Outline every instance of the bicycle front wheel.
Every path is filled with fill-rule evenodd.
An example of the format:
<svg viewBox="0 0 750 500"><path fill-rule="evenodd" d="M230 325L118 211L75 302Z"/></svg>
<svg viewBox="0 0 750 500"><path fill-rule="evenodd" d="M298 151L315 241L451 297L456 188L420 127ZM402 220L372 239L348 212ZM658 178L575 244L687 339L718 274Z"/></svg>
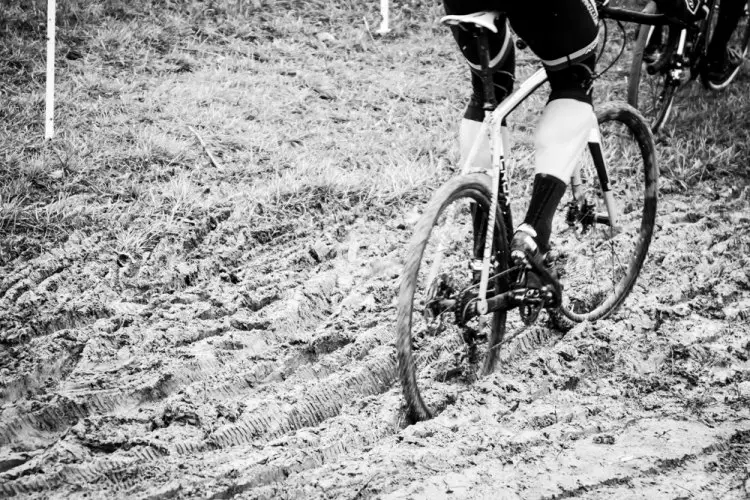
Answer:
<svg viewBox="0 0 750 500"><path fill-rule="evenodd" d="M498 311L485 320L476 318L464 323L460 314L477 294L479 286L477 263L482 259L490 209L491 191L489 176L476 173L454 178L437 191L416 226L407 255L402 275L398 303L397 328L397 354L400 378L411 421L430 419L434 409L445 405L455 392L457 383L472 382L476 377L493 372L497 359L497 349L492 349L503 339L506 312ZM496 257L492 260L491 277L508 269L507 235L499 211L495 218L494 253ZM493 286L507 286L507 281L503 277L492 279Z"/></svg>
<svg viewBox="0 0 750 500"><path fill-rule="evenodd" d="M645 121L635 109L623 103L602 105L597 112L601 139L600 143L592 142L582 157L578 167L579 177L574 179L576 197L570 191L558 210L564 212L555 217L555 245L550 256L563 287L563 304L552 320L564 317L573 322L590 321L605 318L616 311L631 291L642 268L652 237L656 217L658 172L652 135ZM603 192L601 165L597 158L603 160L611 196L610 208Z"/></svg>
<svg viewBox="0 0 750 500"><path fill-rule="evenodd" d="M659 26L641 25L633 52L628 84L628 103L641 112L646 119L653 133L657 134L667 120L671 112L678 83L670 75L671 66L670 61L674 48L670 39L668 26ZM643 13L654 14L658 10L655 2L651 1L644 8Z"/></svg>

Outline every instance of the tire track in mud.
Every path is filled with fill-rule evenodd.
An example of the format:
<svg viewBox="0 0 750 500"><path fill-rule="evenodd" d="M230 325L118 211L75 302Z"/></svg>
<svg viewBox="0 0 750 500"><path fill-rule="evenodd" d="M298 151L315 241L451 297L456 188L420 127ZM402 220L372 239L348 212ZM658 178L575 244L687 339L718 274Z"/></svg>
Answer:
<svg viewBox="0 0 750 500"><path fill-rule="evenodd" d="M564 337L544 327L533 327L502 348L502 368L491 377L468 386L442 385L436 396L443 406L433 421L405 428L399 387L394 387L395 365L390 324L393 314L386 302L368 302L364 296L394 290L390 278L374 276L358 262L347 262L341 251L337 260L304 264L304 270L275 288L273 275L257 277L253 291L242 283L223 282L219 287L198 272L196 282L173 293L156 293L145 303L89 326L86 354L55 399L43 402L35 422L16 420L24 434L49 432L48 449L0 473L0 493L5 495L68 491L69 483L92 491L141 496L177 495L224 498L239 494L255 498L323 494L312 485L318 482L345 496L398 496L411 481L430 486L452 470L471 471L474 463L502 464L549 456L551 443L568 446L609 434L617 442L632 405L639 415L656 416L661 410L642 410L644 394L662 387L646 383L658 377L689 381L707 377L715 384L741 383L742 366L734 351L727 354L724 330L703 336L696 326L685 339L671 334L682 310L656 306L628 311L624 318L634 317L631 332L620 331L616 322L576 327ZM698 464L729 450L725 442L717 441L694 452L670 455L662 468L654 461L624 482L657 477L690 463ZM455 461L421 467L419 448L439 455L446 446L458 455ZM593 492L618 488L622 473L584 482ZM280 266L271 248L252 257L257 268ZM488 450L472 428L487 425L499 445ZM672 417L684 411L678 396L665 397L663 416ZM548 498L583 495L587 492L562 483ZM455 414L481 415L482 425L456 424ZM576 403L570 408L557 412L560 390ZM92 391L89 383L98 378L113 387ZM304 259L306 249L285 253L289 260ZM370 474L353 473L357 462L373 469ZM338 274L355 275L353 284L339 281ZM146 361L152 352L162 364L150 366ZM20 441L7 431L0 440ZM420 353L431 360L443 351ZM390 483L377 474L393 474ZM457 340L443 349L460 348ZM716 386L727 395L732 387ZM641 334L637 343L627 337ZM620 407L619 413L601 408ZM112 325L125 317L126 325ZM616 382L629 388L617 391ZM366 253L360 260L376 258Z"/></svg>
<svg viewBox="0 0 750 500"><path fill-rule="evenodd" d="M303 394L288 410L282 407L272 407L256 414L248 415L243 421L217 433L207 440L206 446L210 448L223 448L251 442L258 438L273 439L292 431L316 425L338 414L345 403L351 398L362 397L381 393L390 388L395 376L395 357L391 348L385 351L372 355L361 366L354 369L349 367L343 376L333 376L336 380L314 382L300 389Z"/></svg>
<svg viewBox="0 0 750 500"><path fill-rule="evenodd" d="M66 287L72 280L74 274L81 271L81 263L88 255L97 251L97 246L92 240L80 243L71 243L60 249L52 250L49 255L45 255L27 263L23 267L8 274L0 284L0 344L19 344L27 342L33 338L54 333L61 330L79 328L92 323L98 319L108 317L113 313L105 303L107 297L92 297L83 292L90 282L85 282L68 291ZM84 297L75 295L83 293Z"/></svg>
<svg viewBox="0 0 750 500"><path fill-rule="evenodd" d="M135 303L136 312L124 310L110 301L110 306L98 301L92 304L90 296L81 289L90 281L88 274L107 273L110 265L87 267L84 263L89 255L95 255L102 250L93 238L82 243L71 242L61 249L51 251L49 255L38 257L4 279L0 286L3 292L0 303L8 307L0 309L0 324L7 339L14 343L25 343L37 336L50 334L62 330L77 330L104 318L120 321L120 325L103 330L107 334L112 334L121 328L124 323L132 324L144 306ZM89 393L79 390L72 392L62 389L51 403L43 403L43 407L8 420L6 415L0 431L0 446L9 443L24 429L43 431L59 431L77 420L91 414L112 412L116 409L134 405L166 390L165 380L161 380L152 385L129 391L117 389ZM191 250L197 248L219 223L228 218L229 212L222 212L218 218L210 218L210 223L193 230L195 237L189 240ZM7 392L14 393L36 388L33 382L29 384L18 378L11 377L1 381ZM209 328L194 335L187 335L183 343L190 343L222 333L222 327L213 331ZM80 358L83 347L79 346L69 353L59 354L58 358L67 356L73 366ZM88 334L83 336L88 348L90 340L101 333L89 327ZM190 375L189 380L194 379L192 365L176 372ZM71 292L63 295L70 297L67 301L54 305L63 290ZM69 375L46 370L42 366L40 373L45 371L49 375ZM105 286L105 293L111 300L113 293ZM49 303L53 303L51 311L44 309ZM205 371L212 371L216 366L208 366ZM76 291L84 295L74 299ZM85 278L81 283L75 283L79 277ZM121 280L117 279L115 285L120 285ZM32 299L23 301L28 295ZM78 385L86 386L85 382Z"/></svg>
<svg viewBox="0 0 750 500"><path fill-rule="evenodd" d="M275 393L290 391L313 372L319 380L323 374L338 373L338 378L321 387L319 382L308 383L313 389L301 391L303 396L285 415L281 422L272 418L276 412L267 410L217 434L205 443L195 446L178 444L172 451L177 454L189 454L208 449L234 446L262 437L270 439L307 426L313 426L339 413L345 401L349 400L353 394L367 395L380 393L390 387L395 376L395 358L392 347L387 347L378 355L373 357L373 349L392 342L394 333L378 328L360 334L352 341L339 342L343 347L334 342L324 336L304 349L328 351L310 370L296 370L279 386L274 387ZM335 443L319 450L320 460L329 460L338 453L351 449L355 442L372 443L376 438L359 437ZM364 358L359 370L352 371L348 365ZM240 392L233 390L220 392L248 396ZM81 478L77 477L66 478L74 481ZM101 472L99 466L92 474ZM287 465L278 467L289 469ZM32 481L27 488L36 483Z"/></svg>
<svg viewBox="0 0 750 500"><path fill-rule="evenodd" d="M137 458L137 468L159 468L159 459L172 455L189 457L198 450L205 451L232 447L259 439L266 441L337 416L354 391L364 396L381 393L390 387L395 373L395 358L390 347L381 347L393 338L376 329L364 334L313 334L309 342L279 349L278 344L286 338L286 332L273 317L268 325L275 333L256 343L262 346L256 351L247 351L255 345L245 338L242 347L231 351L241 357L259 360L250 370L238 374L231 363L203 357L175 368L161 392L166 394L191 390L197 395L211 395L211 402L245 398L257 392L261 398L264 392L283 393L306 379L308 388L302 390L296 401L286 402L282 421L266 409L221 430L196 446L178 444L155 447L126 445L127 459L112 457L112 464L100 458L90 466L83 464L68 467L51 474L18 477L9 481L18 471L11 470L3 474L4 492L10 494L33 491L70 482L76 484L94 479L122 486L119 478L133 456ZM11 441L13 432L23 427L64 430L78 419L93 415L113 414L127 406L134 407L154 398L145 397L157 392L152 386L128 393L116 390L108 392L106 398L100 395L89 396L91 400L78 401L56 404L7 426L3 435L6 441ZM306 306L311 309L333 306L319 301L329 301L330 277L319 272L302 292L294 294L292 301L298 302L297 313ZM361 437L327 445L319 450L320 460L328 460L360 443L373 443L381 435L368 430ZM185 350L206 342L208 337L216 339L226 336L226 331L211 335L182 335L174 344ZM146 336L135 335L134 342L144 352L155 347ZM284 299L266 301L261 307L251 309L251 314L262 313ZM120 336L134 331L138 326L138 321L115 333ZM319 316L311 318L313 324L319 324L328 319ZM106 344L95 347L94 352L107 350ZM344 327L351 319L342 317L341 323ZM351 362L359 365L358 370L350 370ZM251 332L229 331L233 334L255 334ZM376 356L372 351L379 346L382 352ZM278 471L291 466L279 464ZM233 379L223 376L222 372L233 375ZM223 385L216 385L214 381L223 381ZM280 367L277 359L283 359Z"/></svg>
<svg viewBox="0 0 750 500"><path fill-rule="evenodd" d="M139 447L128 453L138 458L138 468L154 466L143 464L169 455L184 456L261 441L266 442L308 427L313 427L338 415L347 400L384 392L390 388L396 375L396 363L392 347L382 347L393 342L393 331L375 328L337 345L324 335L313 339L309 346L297 349L297 357L305 357L305 351L320 350L315 346L322 344L328 352L313 364L290 361L291 367L274 370L286 374L282 383L262 383L257 387L262 397L265 389L273 389L273 393L296 393L300 395L290 404L286 402L284 407L265 404L263 411L244 415L240 422L227 427L200 442L182 442L162 448ZM378 432L366 431L351 433L323 447L307 451L308 459L298 464L292 451L273 459L272 463L256 468L243 484L242 490L258 482L264 484L290 473L317 467L341 455L372 444L398 431L398 426L391 422ZM250 396L255 392L246 374L235 376L235 381L219 386L212 384L206 389L205 378L223 379L216 364L202 360L200 370L188 365L176 370L170 382L173 386L193 390L195 396L210 397L213 402ZM94 476L109 483L119 484L117 475L108 480L111 471L120 470L127 465L118 459L111 469L104 459L91 466L84 465L59 471L43 481L20 479L9 487L18 491L42 488L46 485L80 481ZM143 396L133 393L128 396L112 397L105 402L96 397L88 406L80 405L69 411L79 417L94 413L101 414L112 413L119 406L136 404ZM507 359L519 356L550 339L549 330L534 329L515 339ZM268 376L275 362L268 362L260 374ZM420 358L439 356L437 351L433 353L422 353ZM48 410L48 414L59 416L60 411ZM257 382L259 378L257 365L253 370ZM312 372L315 379L311 384L308 380ZM360 367L352 371L351 363ZM206 337L197 336L194 340L201 340Z"/></svg>
<svg viewBox="0 0 750 500"><path fill-rule="evenodd" d="M349 431L346 436L325 447L306 449L302 460L298 450L291 450L274 459L272 464L265 464L256 467L226 488L210 496L212 498L227 498L237 493L252 490L255 498L273 498L280 494L277 487L267 485L285 480L292 474L298 474L304 471L320 468L350 454L378 444L384 439L395 435L406 426L399 388L393 387L385 401L384 411L391 414L390 418L374 422L375 430L353 432ZM511 353L505 356L506 361L527 354L532 349L546 343L556 336L547 329L540 328L524 333L513 341ZM460 341L442 346L432 352L422 352L417 357L416 364L422 364L439 356L442 352L460 347ZM391 353L389 376L393 380L397 377L395 356ZM450 401L444 401L439 411L443 411L450 406Z"/></svg>
<svg viewBox="0 0 750 500"><path fill-rule="evenodd" d="M1 304L7 307L23 293L73 265L73 263L79 260L82 252L69 253L66 249L59 249L51 252L51 256L45 256L32 262L27 263L21 267L10 272L0 283ZM77 246L73 248L81 248Z"/></svg>
<svg viewBox="0 0 750 500"><path fill-rule="evenodd" d="M304 459L300 458L298 450L291 450L274 459L272 464L265 464L255 467L249 474L245 474L240 480L233 481L232 485L218 493L213 494L210 498L226 498L237 493L257 488L261 488L265 485L285 479L291 474L321 467L334 461L354 451L359 451L399 432L405 424L405 415L401 407L399 388L393 388L389 394L391 399L396 398L395 402L391 401L391 418L376 426L377 431L347 432L346 436L336 440L329 446L305 450ZM508 360L519 357L559 336L545 328L536 328L521 335L511 343L512 349L504 358ZM444 351L460 347L460 342L439 347L432 352L422 352L416 360L420 364L437 357ZM388 377L392 382L396 377L396 359L391 351L387 371ZM272 498L277 493L275 488L269 487L268 497ZM254 491L254 495L265 497L265 493ZM359 391L352 391L347 394L357 396ZM440 411L447 409L444 402ZM324 418L316 424L328 419Z"/></svg>
<svg viewBox="0 0 750 500"><path fill-rule="evenodd" d="M0 427L0 446L14 442L28 431L61 432L79 419L96 414L108 414L144 403L161 400L180 388L196 384L203 386L220 377L222 372L229 374L237 381L219 386L212 386L211 391L217 390L227 396L241 393L242 387L251 387L261 381L273 371L275 363L270 361L238 374L235 367L215 357L211 360L201 359L197 361L179 361L177 365L170 365L165 369L152 370L152 376L146 378L146 383L137 383L137 376L135 381L136 387L120 387L103 390L90 390L91 382L87 382L87 373L72 373L81 388L71 390L64 387L51 402L45 403L43 408L25 414L5 422ZM210 329L205 333L196 332L187 343L201 341L221 333ZM263 353L263 344L260 349L254 350L252 345L237 352L236 357L244 356L253 357ZM132 385L133 376L129 376L119 384ZM115 368L111 375L116 380L116 376L120 370ZM186 343L177 338L177 345Z"/></svg>
<svg viewBox="0 0 750 500"><path fill-rule="evenodd" d="M72 238L61 248L55 249L26 263L9 273L0 283L0 343L24 343L35 337L51 334L64 329L76 329L89 325L97 320L115 315L118 311L106 305L116 300L117 290L122 285L120 275L140 271L140 266L132 270L132 257L112 254L111 246L101 240L100 234L84 239ZM191 224L179 253L188 256L194 253L198 254L207 237L229 218L231 211L225 208L213 207L217 214L204 217L201 223ZM146 280L146 290L154 287L153 275L150 281ZM168 248L167 253L172 255L174 249ZM137 287L139 283L125 283ZM175 278L170 278L167 282L172 283Z"/></svg>
<svg viewBox="0 0 750 500"><path fill-rule="evenodd" d="M284 482L291 475L318 468L331 463L346 455L356 452L360 452L365 448L376 444L397 431L392 425L375 425L374 429L368 430L348 430L344 436L325 446L301 449L288 449L276 457L263 464L251 467L237 479L232 479L230 486L222 486L206 485L205 489L209 491L208 498L231 498L239 493L253 491L253 497L264 497L262 491L268 484ZM276 495L275 488L270 488Z"/></svg>
<svg viewBox="0 0 750 500"><path fill-rule="evenodd" d="M356 393L364 396L381 393L390 387L395 373L395 358L390 347L381 348L381 354L373 356L372 350L392 340L392 334L377 329L358 337L356 341L326 355L311 371L317 374L318 379L308 383L300 389L298 385L308 376L296 373L286 382L273 386L274 393L300 392L296 401L283 403L283 408L271 400L264 404L261 411L250 414L241 421L214 434L207 441L180 443L160 449L158 454L146 447L138 454L139 466L143 466L143 460L153 460L165 455L188 455L214 449L231 447L260 440L268 441L302 428L312 426L339 414L344 404ZM70 403L65 406L46 409L43 414L29 417L6 432L18 431L22 424L38 426L43 423L49 428L61 428L66 424L72 424L72 419L81 418L93 413L100 414L112 413L118 406L123 406L128 396L111 392L107 400L98 397L85 405ZM78 469L71 469L71 476L63 472L48 479L45 484L55 480L76 482L87 474L107 475L102 471L103 463L98 463L91 471L84 466ZM213 402L221 401L225 396L245 398L253 394L252 387L244 382L245 393L238 387L231 391L208 389ZM348 364L366 356L367 360L360 363L358 369L352 370ZM32 488L39 482L22 480L20 488ZM339 445L333 444L322 455L330 458L332 451L338 449ZM321 376L321 371L336 375L329 382ZM128 401L135 405L137 399L133 394ZM72 414L71 420L65 420L65 414ZM261 391L271 386L260 386Z"/></svg>
<svg viewBox="0 0 750 500"><path fill-rule="evenodd" d="M127 463L135 463L139 469L146 467L145 462L152 462L166 455L189 456L215 449L229 448L259 440L267 442L306 427L312 427L339 414L343 406L354 397L378 394L391 387L395 371L395 357L387 347L385 352L369 359L357 370L347 370L347 375L335 381L312 384L310 389L302 388L302 398L293 403L287 403L282 407L264 403L261 411L246 416L238 423L221 431L198 443L180 443L157 450L150 448L141 448L132 454L137 460L130 462L114 457L114 464L109 464L105 458L92 465L85 464L74 468L67 468L41 479L37 476L33 478L20 478L4 482L3 492L7 494L35 491L66 482L79 483L84 480L89 481L94 477L110 482L118 482L116 478L110 478L110 472L127 468ZM285 457L274 459L280 464L261 467L253 474L267 478L278 477L284 470L301 469L332 458L358 445L372 444L383 436L385 431L392 434L393 430L374 432L369 429L359 434L348 433L347 437L314 451L308 451L307 456L318 458L296 466L289 465L294 461L294 454L287 451ZM3 474L0 478L9 479L11 475ZM108 408L99 408L101 414ZM129 471L134 477L138 471ZM149 467L159 467L151 463Z"/></svg>
<svg viewBox="0 0 750 500"><path fill-rule="evenodd" d="M215 379L226 379L229 373L237 382L226 383L222 386L211 385L209 392L213 394L217 391L228 396L242 394L241 389L255 386L276 369L277 363L269 361L237 375L236 367L215 359L209 360L189 361L162 373L163 377L158 379L154 383L129 391L122 388L100 391L61 391L55 403L48 403L44 409L25 415L10 423L3 426L0 432L0 444L6 444L13 441L23 427L51 431L63 429L79 418L98 413L112 413L116 408L135 405L140 402L153 400L155 395L172 393L174 388L194 384L205 385ZM264 353L263 344L260 349L251 350L252 346L243 349L237 356L255 357ZM192 341L198 341L212 336L207 334L193 335ZM226 372L222 377L222 371Z"/></svg>
<svg viewBox="0 0 750 500"><path fill-rule="evenodd" d="M505 363L511 363L519 358L530 354L537 349L554 345L563 335L563 334L551 328L540 325L535 325L524 331L510 343L502 349L500 356L499 361Z"/></svg>

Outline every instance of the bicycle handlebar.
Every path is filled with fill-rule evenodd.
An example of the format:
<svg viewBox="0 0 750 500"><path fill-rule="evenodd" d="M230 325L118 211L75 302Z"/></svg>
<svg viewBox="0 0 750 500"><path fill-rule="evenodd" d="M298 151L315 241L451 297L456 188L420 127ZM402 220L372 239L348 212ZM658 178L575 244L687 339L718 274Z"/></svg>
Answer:
<svg viewBox="0 0 750 500"><path fill-rule="evenodd" d="M647 25L660 25L668 23L666 16L663 14L649 14L622 8L610 7L605 4L598 6L598 11L601 18L617 20L617 21L630 22Z"/></svg>

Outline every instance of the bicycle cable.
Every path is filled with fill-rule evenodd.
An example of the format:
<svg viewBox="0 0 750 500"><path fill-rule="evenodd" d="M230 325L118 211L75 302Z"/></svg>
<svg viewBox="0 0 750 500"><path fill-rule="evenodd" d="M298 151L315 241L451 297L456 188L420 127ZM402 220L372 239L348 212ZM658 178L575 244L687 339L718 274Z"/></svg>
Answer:
<svg viewBox="0 0 750 500"><path fill-rule="evenodd" d="M625 29L621 21L617 20L616 21L622 35L622 41L619 52L610 64L603 70L592 74L592 80L595 80L599 78L616 64L622 56L625 50L627 34ZM603 22L604 28L604 37L599 54L596 59L597 64L604 54L604 50L607 44L609 35L608 23Z"/></svg>

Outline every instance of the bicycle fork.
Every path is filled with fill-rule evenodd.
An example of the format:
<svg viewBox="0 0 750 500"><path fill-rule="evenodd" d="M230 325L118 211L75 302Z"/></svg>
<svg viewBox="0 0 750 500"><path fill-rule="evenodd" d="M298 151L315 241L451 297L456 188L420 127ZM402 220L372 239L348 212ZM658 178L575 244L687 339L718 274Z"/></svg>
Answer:
<svg viewBox="0 0 750 500"><path fill-rule="evenodd" d="M591 222L605 224L610 226L610 237L616 236L622 229L619 224L619 216L616 203L611 188L605 160L601 143L601 133L597 123L591 130L588 142L588 147L597 175L599 181L603 199L608 216L595 215ZM571 188L572 196L576 203L586 203L581 188L582 182L580 165L575 169L571 179Z"/></svg>

